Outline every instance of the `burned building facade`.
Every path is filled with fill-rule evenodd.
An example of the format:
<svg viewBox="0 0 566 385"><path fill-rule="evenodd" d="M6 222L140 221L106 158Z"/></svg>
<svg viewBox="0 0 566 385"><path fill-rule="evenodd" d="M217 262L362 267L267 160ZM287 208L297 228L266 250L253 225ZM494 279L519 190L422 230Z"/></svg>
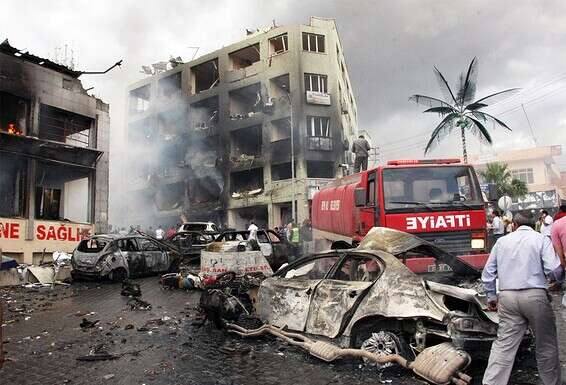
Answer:
<svg viewBox="0 0 566 385"><path fill-rule="evenodd" d="M182 219L192 221L211 220L225 226L240 228L254 219L260 226L272 227L287 223L291 218L294 191L298 222L308 217L310 200L320 185L346 172L344 166L353 164L348 150L357 130L357 111L341 45L334 20L313 17L308 25L283 26L250 33L245 39L187 63L175 63L174 67L133 84L128 89L128 178L125 182L131 204L125 216L129 224L154 225L172 225ZM291 170L294 156L295 179Z"/></svg>
<svg viewBox="0 0 566 385"><path fill-rule="evenodd" d="M82 73L15 48L6 40L0 46L0 247L2 253L25 263L35 263L44 258L48 259L54 251L72 251L81 238L95 232L107 231L108 188L109 106L86 92L78 78Z"/></svg>

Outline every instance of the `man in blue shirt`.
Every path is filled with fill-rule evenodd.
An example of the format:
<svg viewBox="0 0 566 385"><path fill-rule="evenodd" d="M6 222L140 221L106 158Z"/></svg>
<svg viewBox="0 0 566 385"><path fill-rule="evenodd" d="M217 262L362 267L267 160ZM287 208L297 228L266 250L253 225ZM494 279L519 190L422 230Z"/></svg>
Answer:
<svg viewBox="0 0 566 385"><path fill-rule="evenodd" d="M555 320L547 291L547 276L552 276L559 281L563 279L564 271L549 238L533 230L534 221L518 214L514 219L517 230L497 240L486 263L482 275L482 280L488 299L488 308L493 311L498 310L499 322L497 339L493 342L487 368L483 378L483 385L504 385L508 383L516 353L529 325L535 334L537 365L540 379L544 385L561 385L561 377ZM496 293L496 278L499 282L499 294Z"/></svg>

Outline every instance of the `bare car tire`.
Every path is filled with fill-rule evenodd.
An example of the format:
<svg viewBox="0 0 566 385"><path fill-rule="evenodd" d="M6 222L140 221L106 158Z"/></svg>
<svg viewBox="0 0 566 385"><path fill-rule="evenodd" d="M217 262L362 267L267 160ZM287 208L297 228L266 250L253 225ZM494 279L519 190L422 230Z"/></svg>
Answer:
<svg viewBox="0 0 566 385"><path fill-rule="evenodd" d="M415 358L412 351L404 336L398 332L385 330L381 330L368 333L364 337L360 336L361 344L360 349L379 355L397 354L405 358L410 361ZM364 363L380 370L393 366L392 362L381 365L363 358Z"/></svg>
<svg viewBox="0 0 566 385"><path fill-rule="evenodd" d="M128 278L128 274L126 270L123 268L118 268L111 271L108 276L109 279L114 282L121 282Z"/></svg>

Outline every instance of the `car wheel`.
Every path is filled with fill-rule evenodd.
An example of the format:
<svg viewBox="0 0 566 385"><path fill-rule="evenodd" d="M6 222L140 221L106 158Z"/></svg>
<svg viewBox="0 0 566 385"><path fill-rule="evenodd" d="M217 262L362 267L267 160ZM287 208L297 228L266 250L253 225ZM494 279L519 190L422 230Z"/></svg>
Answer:
<svg viewBox="0 0 566 385"><path fill-rule="evenodd" d="M369 336L362 342L361 349L375 354L381 356L395 354L399 355L405 358L410 359L409 355L412 355L411 351L404 337L392 331L380 331L376 332L371 332ZM392 366L394 363L379 364L364 358L363 360L365 364L373 366L380 370Z"/></svg>
<svg viewBox="0 0 566 385"><path fill-rule="evenodd" d="M116 282L121 282L128 278L128 274L126 270L123 268L118 268L111 271L108 276L111 281Z"/></svg>

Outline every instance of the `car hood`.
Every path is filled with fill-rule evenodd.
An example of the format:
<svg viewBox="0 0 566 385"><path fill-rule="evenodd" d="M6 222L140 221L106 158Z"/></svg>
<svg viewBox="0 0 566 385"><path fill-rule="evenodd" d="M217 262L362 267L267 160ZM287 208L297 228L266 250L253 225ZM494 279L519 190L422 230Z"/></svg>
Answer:
<svg viewBox="0 0 566 385"><path fill-rule="evenodd" d="M398 256L401 254L412 250L426 253L440 262L447 264L455 274L471 277L479 277L482 272L469 264L429 242L412 234L393 229L381 227L373 227L362 240L357 248L363 250L380 250Z"/></svg>

